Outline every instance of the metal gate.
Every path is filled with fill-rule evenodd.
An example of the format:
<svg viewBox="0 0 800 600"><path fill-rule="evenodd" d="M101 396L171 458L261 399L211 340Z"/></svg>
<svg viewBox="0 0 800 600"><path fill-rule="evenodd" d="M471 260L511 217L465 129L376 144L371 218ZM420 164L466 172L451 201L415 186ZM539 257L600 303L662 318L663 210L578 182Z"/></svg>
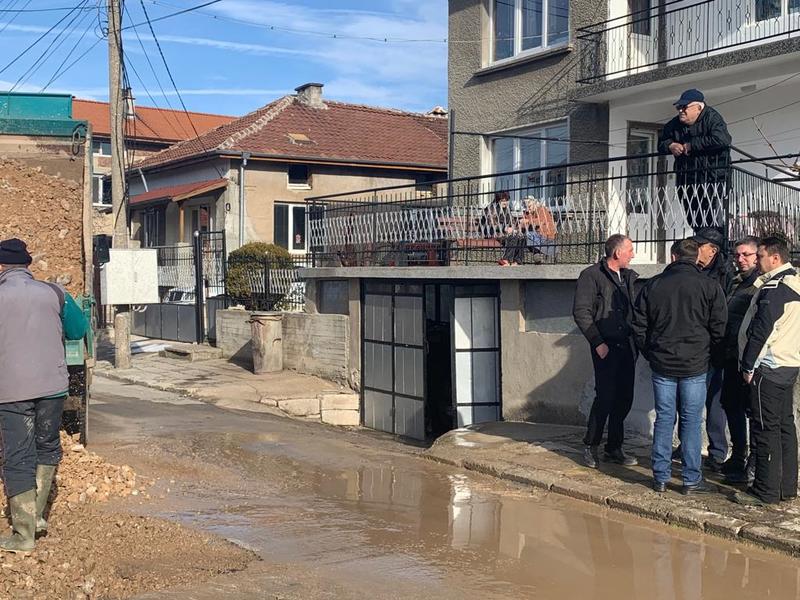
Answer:
<svg viewBox="0 0 800 600"><path fill-rule="evenodd" d="M425 321L423 286L414 284L395 284L366 281L364 285L362 304L362 355L363 359L362 378L362 397L364 426L420 440L425 439Z"/></svg>
<svg viewBox="0 0 800 600"><path fill-rule="evenodd" d="M216 310L227 306L225 290L226 270L226 253L224 231L212 232L196 232L192 244L157 247L158 281L160 303L139 305L132 306L132 333L149 338L185 342L202 342L207 338L216 339Z"/></svg>

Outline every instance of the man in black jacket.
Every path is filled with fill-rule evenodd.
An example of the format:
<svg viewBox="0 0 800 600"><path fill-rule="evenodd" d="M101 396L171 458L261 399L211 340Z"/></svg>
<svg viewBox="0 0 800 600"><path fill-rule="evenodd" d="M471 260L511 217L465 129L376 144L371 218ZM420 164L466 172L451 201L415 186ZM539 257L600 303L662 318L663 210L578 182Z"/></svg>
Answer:
<svg viewBox="0 0 800 600"><path fill-rule="evenodd" d="M738 350L739 329L756 291L755 282L760 273L757 267L757 252L760 241L754 237L745 237L734 244L734 258L738 272L733 281L732 289L728 296L728 316L724 349L724 372L721 403L726 415L732 448L731 456L722 466L721 470L726 476L726 483L744 483L749 481L749 466L753 462L748 458L747 411L749 400L749 388L744 382L739 371Z"/></svg>
<svg viewBox="0 0 800 600"><path fill-rule="evenodd" d="M652 457L654 481L653 489L663 493L671 476L672 437L675 424L677 399L680 394L680 419L679 432L683 462L683 493L688 495L713 491L703 480L701 470L701 441L702 415L706 397L706 378L710 363L711 350L724 340L727 311L724 295L718 284L702 274L697 265L698 243L688 238L672 245L673 262L659 275L650 280L643 288L635 301L632 327L636 344L651 365L655 401L656 419L654 427Z"/></svg>
<svg viewBox="0 0 800 600"><path fill-rule="evenodd" d="M624 235L614 234L605 243L605 258L581 272L577 282L574 299L573 316L576 323L589 342L594 369L596 396L591 408L584 443L584 461L588 467L597 468L599 459L599 446L608 420L608 432L604 455L606 461L631 466L637 464L636 458L623 453L624 421L632 407L635 370L636 353L631 336L632 301L634 297L633 284L638 275L628 267L634 256L632 241Z"/></svg>
<svg viewBox="0 0 800 600"><path fill-rule="evenodd" d="M658 151L663 154L672 154L675 160L676 182L687 222L695 231L704 227L722 228L724 218L724 205L730 185L730 148L732 139L722 116L714 109L706 105L704 95L698 89L685 90L674 104L679 114L666 124L659 138Z"/></svg>

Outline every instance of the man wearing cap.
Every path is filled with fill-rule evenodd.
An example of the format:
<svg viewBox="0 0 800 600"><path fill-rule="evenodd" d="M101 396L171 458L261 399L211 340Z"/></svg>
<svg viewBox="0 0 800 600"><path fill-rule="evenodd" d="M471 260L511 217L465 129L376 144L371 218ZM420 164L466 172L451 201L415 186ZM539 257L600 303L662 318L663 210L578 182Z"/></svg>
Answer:
<svg viewBox="0 0 800 600"><path fill-rule="evenodd" d="M25 243L17 238L0 242L0 369L0 442L3 459L2 473L12 524L12 536L0 538L0 551L27 552L34 548L35 533L46 533L47 525L44 514L56 468L62 457L59 434L64 401L68 391L68 374L65 360L64 339L82 339L88 325L82 312L70 295L57 285L35 280L28 267L32 260Z"/></svg>
<svg viewBox="0 0 800 600"><path fill-rule="evenodd" d="M666 124L659 138L658 151L663 154L673 154L675 161L676 182L687 222L695 232L704 227L722 228L724 216L724 205L730 185L730 148L732 139L722 116L714 109L706 105L704 95L697 89L685 90L674 104L679 114Z"/></svg>

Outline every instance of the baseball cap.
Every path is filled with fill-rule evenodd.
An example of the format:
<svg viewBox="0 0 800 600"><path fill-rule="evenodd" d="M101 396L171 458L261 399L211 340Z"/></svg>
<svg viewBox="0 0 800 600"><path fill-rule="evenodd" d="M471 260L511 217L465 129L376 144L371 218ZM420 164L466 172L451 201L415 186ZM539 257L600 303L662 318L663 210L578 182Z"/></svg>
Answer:
<svg viewBox="0 0 800 600"><path fill-rule="evenodd" d="M703 228L698 230L695 235L689 238L701 245L709 243L715 245L720 248L722 248L724 244L724 238L721 232L714 228Z"/></svg>
<svg viewBox="0 0 800 600"><path fill-rule="evenodd" d="M678 100L673 103L676 106L686 106L693 102L704 102L705 100L703 93L696 89L688 89L683 92Z"/></svg>

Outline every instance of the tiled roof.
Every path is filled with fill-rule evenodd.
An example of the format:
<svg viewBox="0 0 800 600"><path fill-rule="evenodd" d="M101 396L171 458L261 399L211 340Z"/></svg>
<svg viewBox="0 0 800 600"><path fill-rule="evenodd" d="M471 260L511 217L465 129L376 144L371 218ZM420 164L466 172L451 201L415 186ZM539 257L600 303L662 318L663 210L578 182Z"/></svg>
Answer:
<svg viewBox="0 0 800 600"><path fill-rule="evenodd" d="M293 96L285 96L249 114L208 132L196 139L186 140L145 159L138 166L145 168L176 162L207 153L242 152L290 159L348 161L361 164L384 165L398 165L446 170L448 127L446 118L346 103L325 101L325 107L312 107Z"/></svg>
<svg viewBox="0 0 800 600"><path fill-rule="evenodd" d="M147 192L130 197L129 204L134 205L157 200L181 200L202 194L202 193L225 187L228 182L225 178L220 178L170 186L151 190Z"/></svg>
<svg viewBox="0 0 800 600"><path fill-rule="evenodd" d="M201 135L211 129L235 120L235 117L194 112L185 113L182 111L135 106L136 119L129 121L126 133L136 139L172 143L196 137L195 130ZM108 103L87 100L73 99L73 118L90 122L94 134L110 137L110 120Z"/></svg>

